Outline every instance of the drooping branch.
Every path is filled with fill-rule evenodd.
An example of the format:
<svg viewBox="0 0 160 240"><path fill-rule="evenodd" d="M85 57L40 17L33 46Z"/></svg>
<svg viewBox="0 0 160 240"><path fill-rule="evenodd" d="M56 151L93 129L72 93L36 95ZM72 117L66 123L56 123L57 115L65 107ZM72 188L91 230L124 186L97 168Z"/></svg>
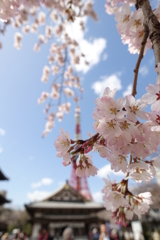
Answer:
<svg viewBox="0 0 160 240"><path fill-rule="evenodd" d="M141 44L141 46L139 55L134 71L134 78L133 83L132 94L135 98L135 96L137 93L137 85L138 73L141 62L143 58L145 46L147 41L147 39L149 35L149 30L147 26L147 25L144 24L144 33L143 38Z"/></svg>
<svg viewBox="0 0 160 240"><path fill-rule="evenodd" d="M141 7L143 12L144 18L144 22L147 26L149 30L149 37L151 40L154 52L155 58L155 65L157 65L160 61L160 24L157 19L152 10L151 7L149 0L137 0L139 7Z"/></svg>

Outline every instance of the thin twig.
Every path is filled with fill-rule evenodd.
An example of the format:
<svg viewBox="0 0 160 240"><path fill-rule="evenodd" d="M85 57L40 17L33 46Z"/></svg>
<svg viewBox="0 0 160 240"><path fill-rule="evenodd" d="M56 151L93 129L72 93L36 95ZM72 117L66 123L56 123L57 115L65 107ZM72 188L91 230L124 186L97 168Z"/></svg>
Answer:
<svg viewBox="0 0 160 240"><path fill-rule="evenodd" d="M132 155L130 155L130 157L128 165L130 165L132 162ZM128 191L128 178L126 181L126 191ZM129 176L129 172L128 171L125 178L127 178Z"/></svg>
<svg viewBox="0 0 160 240"><path fill-rule="evenodd" d="M141 62L143 58L145 46L149 35L149 30L147 26L147 25L144 24L144 33L143 38L141 44L140 52L139 55L134 71L134 78L133 83L132 94L135 98L135 96L137 93L137 85L138 73Z"/></svg>
<svg viewBox="0 0 160 240"><path fill-rule="evenodd" d="M66 63L68 55L67 49L65 49L65 53L64 66L63 65L61 76L62 76L61 79L60 88L60 92L59 90L60 95L58 103L58 107L59 107L61 103L62 91L63 89L64 75L66 68Z"/></svg>

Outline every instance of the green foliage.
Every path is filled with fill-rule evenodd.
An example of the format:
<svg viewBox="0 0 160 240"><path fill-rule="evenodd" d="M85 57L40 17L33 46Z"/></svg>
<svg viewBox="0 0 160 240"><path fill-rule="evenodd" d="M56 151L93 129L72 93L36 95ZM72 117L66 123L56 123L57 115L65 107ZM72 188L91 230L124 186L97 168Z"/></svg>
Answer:
<svg viewBox="0 0 160 240"><path fill-rule="evenodd" d="M8 230L7 230L9 234L11 234L13 230L14 228L15 230L15 226L11 225L9 225L8 228Z"/></svg>
<svg viewBox="0 0 160 240"><path fill-rule="evenodd" d="M152 240L151 231L151 229L149 227L147 222L143 222L142 225L144 236L145 240Z"/></svg>
<svg viewBox="0 0 160 240"><path fill-rule="evenodd" d="M25 232L29 237L31 235L32 229L32 228L31 224L27 223L23 228L22 231Z"/></svg>

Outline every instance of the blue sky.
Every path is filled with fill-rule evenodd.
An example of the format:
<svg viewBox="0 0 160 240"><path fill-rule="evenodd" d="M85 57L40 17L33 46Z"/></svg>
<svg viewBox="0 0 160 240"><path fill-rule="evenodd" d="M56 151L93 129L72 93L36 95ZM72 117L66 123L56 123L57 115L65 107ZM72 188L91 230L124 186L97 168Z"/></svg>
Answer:
<svg viewBox="0 0 160 240"><path fill-rule="evenodd" d="M37 100L43 91L48 87L40 82L43 67L47 62L47 57L50 45L50 43L42 47L39 53L33 52L33 47L38 35L25 35L22 42L22 49L19 51L13 47L13 37L16 30L9 26L4 37L0 36L4 48L0 52L0 110L1 114L0 123L0 167L5 174L10 178L10 181L0 182L0 189L7 191L7 197L12 200L12 206L17 207L23 207L24 203L31 202L37 195L42 197L53 192L64 182L70 177L71 167L63 167L61 159L56 158L56 151L53 145L55 140L59 134L62 126L74 139L74 102L70 114L65 116L62 123L56 122L56 126L50 134L44 139L40 138L45 125L45 117L43 113L43 106L37 105ZM97 63L92 66L84 75L83 71L79 72L83 79L84 92L83 99L80 104L81 108L81 122L82 138L88 138L87 132L93 132L92 127L93 122L92 113L95 106L94 102L95 98L99 96L100 91L107 85L111 87L119 87L116 96L118 98L126 92L133 80L133 72L137 59L137 55L131 55L127 49L127 45L123 45L116 29L114 17L106 15L103 0L95 0L95 9L98 15L99 21L95 23L90 19L87 20L87 27L83 38L92 45L95 40L101 39L104 46L95 45L91 52L92 56L91 60L96 59ZM156 77L154 70L154 60L153 51L149 50L142 62L138 82L138 93L136 97L138 98L145 93L145 87L150 83L155 83ZM99 201L101 193L100 192L103 187L103 181L99 176L89 178L88 181L91 192ZM111 177L120 180L122 176L116 176L111 173L109 167L101 168L108 164L106 160L99 158L98 154L93 153L93 158L94 164L101 169L101 175L105 175L109 173ZM153 1L154 6L158 1ZM93 53L98 52L98 57ZM98 86L95 91L94 86ZM100 48L99 52L96 50Z"/></svg>

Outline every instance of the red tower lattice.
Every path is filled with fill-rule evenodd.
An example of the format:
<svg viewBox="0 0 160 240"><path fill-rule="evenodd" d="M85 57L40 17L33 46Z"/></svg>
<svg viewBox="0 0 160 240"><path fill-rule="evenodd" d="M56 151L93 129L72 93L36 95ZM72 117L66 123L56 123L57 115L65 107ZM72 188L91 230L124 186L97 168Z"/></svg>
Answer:
<svg viewBox="0 0 160 240"><path fill-rule="evenodd" d="M77 169L76 162L76 158L73 162L72 167L71 174L69 182L72 187L87 198L88 200L92 200L92 196L91 196L87 181L86 177L85 176L80 178L81 177L76 176L76 167ZM80 111L77 111L75 114L76 125L75 130L75 139L77 140L81 138L80 121Z"/></svg>

